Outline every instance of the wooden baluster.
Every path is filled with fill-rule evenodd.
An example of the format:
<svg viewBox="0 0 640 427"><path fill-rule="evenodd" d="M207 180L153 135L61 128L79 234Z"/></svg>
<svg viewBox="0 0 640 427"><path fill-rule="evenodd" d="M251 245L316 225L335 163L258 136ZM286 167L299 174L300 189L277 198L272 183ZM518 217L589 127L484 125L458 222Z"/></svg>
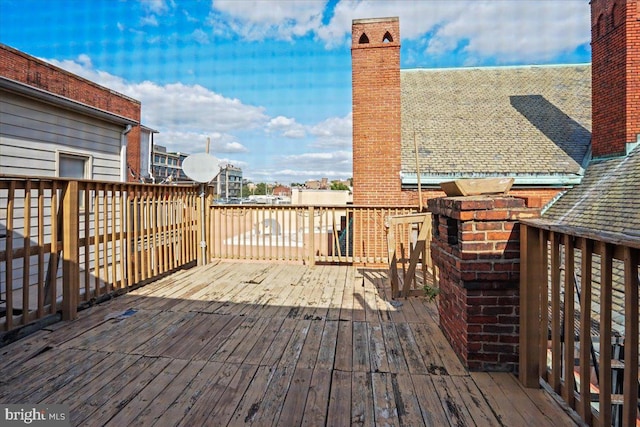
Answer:
<svg viewBox="0 0 640 427"><path fill-rule="evenodd" d="M610 426L612 411L611 407L612 379L611 365L612 353L611 341L612 313L612 249L611 245L601 242L600 247L601 268L600 289L600 349L599 372L599 425L602 427Z"/></svg>
<svg viewBox="0 0 640 427"><path fill-rule="evenodd" d="M11 180L8 191L7 200L6 229L5 237L6 241L5 254L6 252L5 271L6 295L5 294L6 304L6 316L5 329L8 331L13 328L13 235L15 199L16 180Z"/></svg>
<svg viewBox="0 0 640 427"><path fill-rule="evenodd" d="M624 398L622 424L626 426L631 426L636 425L637 421L638 403L638 363L639 329L638 320L639 316L638 269L638 264L639 260L638 249L634 249L629 247L624 247L625 310L625 344L624 348L625 366L623 382L624 384L623 400Z"/></svg>
<svg viewBox="0 0 640 427"><path fill-rule="evenodd" d="M90 195L90 185L84 182L83 187L84 211L83 215L84 225L84 247L83 245L84 253L84 257L83 261L84 267L84 290L85 292L84 299L88 301L91 297L91 283L90 244L90 218L91 214Z"/></svg>
<svg viewBox="0 0 640 427"><path fill-rule="evenodd" d="M45 182L41 180L38 187L38 265L38 300L37 317L40 318L44 316L45 292L45 273L44 269L45 249L44 228L45 230L44 217L44 202Z"/></svg>
<svg viewBox="0 0 640 427"><path fill-rule="evenodd" d="M27 180L25 183L24 194L24 206L23 243L24 256L23 257L23 278L22 289L23 293L22 312L20 323L24 325L28 323L29 317L30 282L31 234L31 180Z"/></svg>
<svg viewBox="0 0 640 427"><path fill-rule="evenodd" d="M564 400L573 408L575 407L575 397L574 393L575 381L574 371L575 363L575 305L574 301L575 297L575 279L574 275L575 269L575 262L574 239L569 235L564 235L565 276L564 281L565 294L564 301L564 337L565 341L564 360L565 373L563 395Z"/></svg>
<svg viewBox="0 0 640 427"><path fill-rule="evenodd" d="M540 278L539 287L539 296L541 315L540 317L539 336L540 341L539 346L539 374L542 379L548 382L547 354L547 350L549 330L549 297L548 293L549 289L548 276L549 254L548 239L549 232L545 230L540 230L541 238L540 251L538 268L544 273Z"/></svg>
<svg viewBox="0 0 640 427"><path fill-rule="evenodd" d="M111 283L111 289L114 290L117 288L117 264L116 266L117 258L117 242L116 227L117 223L116 206L116 189L115 185L110 185L111 209Z"/></svg>
<svg viewBox="0 0 640 427"><path fill-rule="evenodd" d="M585 422L590 423L592 417L590 397L590 388L591 368L590 364L591 350L591 336L590 332L591 318L591 306L592 266L592 253L593 243L590 239L582 238L580 246L582 258L581 267L580 308L580 351L579 355L580 365L580 401L578 407L578 411Z"/></svg>
<svg viewBox="0 0 640 427"><path fill-rule="evenodd" d="M552 357L550 383L551 386L556 393L560 393L561 356L561 346L560 337L561 333L560 318L560 249L559 235L555 232L550 232L551 258L551 336L552 344L551 349Z"/></svg>

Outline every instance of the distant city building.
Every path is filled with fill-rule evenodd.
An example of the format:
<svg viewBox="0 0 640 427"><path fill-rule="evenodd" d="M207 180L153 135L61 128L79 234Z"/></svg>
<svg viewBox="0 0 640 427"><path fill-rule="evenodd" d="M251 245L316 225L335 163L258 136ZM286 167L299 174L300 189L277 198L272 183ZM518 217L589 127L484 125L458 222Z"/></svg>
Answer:
<svg viewBox="0 0 640 427"><path fill-rule="evenodd" d="M214 179L211 184L214 186L215 190L216 198L226 200L233 198L241 198L242 194L242 186L243 180L242 169L229 164L228 164L220 168L220 172Z"/></svg>
<svg viewBox="0 0 640 427"><path fill-rule="evenodd" d="M168 152L165 146L155 145L153 146L152 161L152 174L156 183L165 183L179 181L190 181L182 169L182 163L189 154L177 152Z"/></svg>
<svg viewBox="0 0 640 427"><path fill-rule="evenodd" d="M292 193L291 192L291 188L283 185L276 185L273 189L272 194L275 196L286 197L290 197Z"/></svg>
<svg viewBox="0 0 640 427"><path fill-rule="evenodd" d="M305 182L305 186L307 189L318 190L325 190L330 188L330 185L328 181L328 178L322 178L320 181L316 180L308 180Z"/></svg>

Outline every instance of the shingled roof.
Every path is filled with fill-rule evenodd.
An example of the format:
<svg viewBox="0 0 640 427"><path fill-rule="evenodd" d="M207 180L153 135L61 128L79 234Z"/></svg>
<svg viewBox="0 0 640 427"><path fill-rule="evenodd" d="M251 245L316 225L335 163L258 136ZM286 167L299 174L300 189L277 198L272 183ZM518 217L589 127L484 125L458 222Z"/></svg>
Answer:
<svg viewBox="0 0 640 427"><path fill-rule="evenodd" d="M578 229L581 233L597 235L606 234L623 239L640 239L640 146L636 146L627 156L592 161L587 168L581 184L569 190L544 213L542 218L556 224ZM621 260L613 259L612 264L612 281L613 285L612 320L614 329L621 333L624 333L624 268ZM600 257L594 254L593 265L592 289L594 301L599 301L600 293ZM594 310L592 317L599 321L599 310ZM579 251L575 251L578 266ZM577 267L576 274L581 271Z"/></svg>
<svg viewBox="0 0 640 427"><path fill-rule="evenodd" d="M436 184L449 179L494 176L508 176L517 178L515 184L570 185L579 183L584 172L583 167L589 159L591 130L591 65L573 65L401 70L402 156L401 166L403 185L416 184L416 142L422 184Z"/></svg>
<svg viewBox="0 0 640 427"><path fill-rule="evenodd" d="M587 169L582 183L566 193L544 213L543 218L568 226L581 228L596 233L604 232L623 236L627 238L640 238L640 146L638 146L627 156L595 161L591 162Z"/></svg>

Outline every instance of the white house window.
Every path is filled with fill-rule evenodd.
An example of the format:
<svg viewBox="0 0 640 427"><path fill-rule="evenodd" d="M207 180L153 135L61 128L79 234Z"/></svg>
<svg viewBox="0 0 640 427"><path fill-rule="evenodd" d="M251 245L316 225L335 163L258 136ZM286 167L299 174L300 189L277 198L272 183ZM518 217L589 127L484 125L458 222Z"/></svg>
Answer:
<svg viewBox="0 0 640 427"><path fill-rule="evenodd" d="M60 177L66 177L84 179L86 171L86 158L64 155L60 155L59 174Z"/></svg>
<svg viewBox="0 0 640 427"><path fill-rule="evenodd" d="M71 153L67 153L58 151L56 154L56 175L63 178L92 179L92 156ZM84 191L81 191L79 195L80 208L84 210Z"/></svg>
<svg viewBox="0 0 640 427"><path fill-rule="evenodd" d="M57 152L57 176L59 177L83 179L91 179L91 156L60 152Z"/></svg>

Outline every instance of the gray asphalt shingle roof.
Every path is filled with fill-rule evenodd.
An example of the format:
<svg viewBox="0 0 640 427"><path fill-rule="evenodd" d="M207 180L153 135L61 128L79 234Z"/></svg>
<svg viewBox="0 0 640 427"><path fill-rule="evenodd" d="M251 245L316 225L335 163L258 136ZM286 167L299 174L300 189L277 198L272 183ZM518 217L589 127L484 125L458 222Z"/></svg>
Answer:
<svg viewBox="0 0 640 427"><path fill-rule="evenodd" d="M543 214L543 219L552 221L560 225L580 228L583 232L588 231L596 235L603 232L629 239L640 239L640 145L627 156L592 161L587 168L581 184L569 190ZM612 302L612 318L613 328L622 334L625 330L624 319L624 268L621 260L613 259L612 264L612 283L613 287ZM594 306L592 310L592 318L600 320L599 308L601 267L600 256L594 255L593 259L592 284ZM577 261L576 272L579 277L581 270ZM576 251L576 259L580 257L579 251Z"/></svg>
<svg viewBox="0 0 640 427"><path fill-rule="evenodd" d="M580 185L568 191L544 213L543 218L555 221L563 225L583 228L597 232L606 232L624 235L628 238L640 239L640 145L627 156L591 162Z"/></svg>
<svg viewBox="0 0 640 427"><path fill-rule="evenodd" d="M402 173L415 175L416 167L414 136L418 144L420 171L422 176L457 177L498 176L580 176L583 172L582 166L589 151L591 126L591 65L575 65L406 70L401 70Z"/></svg>

